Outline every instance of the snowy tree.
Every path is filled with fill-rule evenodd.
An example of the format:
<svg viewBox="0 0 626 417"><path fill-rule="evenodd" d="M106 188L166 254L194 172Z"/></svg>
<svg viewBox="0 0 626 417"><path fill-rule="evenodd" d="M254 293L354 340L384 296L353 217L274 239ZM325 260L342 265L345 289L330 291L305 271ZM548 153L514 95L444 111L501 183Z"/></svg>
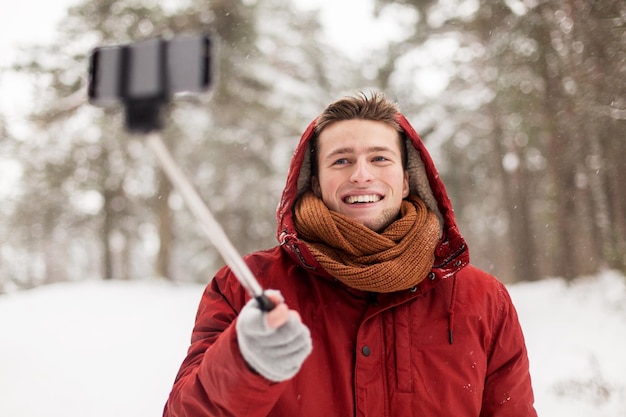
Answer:
<svg viewBox="0 0 626 417"><path fill-rule="evenodd" d="M594 272L605 266L624 270L624 225L626 192L618 180L619 155L623 153L624 65L624 3L619 1L595 2L553 0L539 3L530 1L428 2L406 0L398 3L379 0L377 6L380 14L399 8L411 9L415 17L414 30L390 48L385 65L378 68L389 87L400 92L401 103L409 103L407 114L416 119L427 143L433 150L456 207L461 228L470 242L475 262L506 280L534 280L547 275L563 275L569 278ZM419 87L419 77L430 63L449 78L447 85L436 97L427 97ZM434 42L455 52L446 63L436 62L440 50L431 47Z"/></svg>

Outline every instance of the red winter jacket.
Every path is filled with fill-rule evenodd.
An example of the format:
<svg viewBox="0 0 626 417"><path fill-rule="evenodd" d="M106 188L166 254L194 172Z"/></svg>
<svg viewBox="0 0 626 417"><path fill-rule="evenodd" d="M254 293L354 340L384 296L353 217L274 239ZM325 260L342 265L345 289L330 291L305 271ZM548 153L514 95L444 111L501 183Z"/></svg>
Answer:
<svg viewBox="0 0 626 417"><path fill-rule="evenodd" d="M458 230L449 199L431 159L417 134L402 115L399 121L414 149L410 149L409 177L423 177L412 183L412 191L419 193L442 220L443 228L434 266L426 279L410 290L386 294L371 294L348 288L324 271L298 237L293 224L292 206L309 181L307 145L313 134L313 122L306 130L294 155L287 182L277 214L279 247L246 255L245 260L264 287L280 290L290 308L297 310L311 331L314 349L296 376L288 381L274 383L251 371L246 365L239 351L234 322L249 297L227 267L220 270L205 290L198 311L190 348L177 376L164 411L164 417L239 416L307 417L305 416L535 417L526 348L516 313L506 289L498 280L469 264L468 249Z"/></svg>

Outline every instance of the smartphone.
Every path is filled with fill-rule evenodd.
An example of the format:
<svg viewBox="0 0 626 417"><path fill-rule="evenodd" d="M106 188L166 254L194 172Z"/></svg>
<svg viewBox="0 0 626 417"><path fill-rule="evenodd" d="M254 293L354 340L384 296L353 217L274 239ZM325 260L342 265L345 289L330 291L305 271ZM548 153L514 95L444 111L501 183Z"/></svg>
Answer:
<svg viewBox="0 0 626 417"><path fill-rule="evenodd" d="M186 35L165 39L151 39L129 44L95 48L90 56L88 94L91 103L98 106L108 106L120 103L156 101L167 101L170 96L180 93L196 93L206 91L212 83L211 62L212 41L208 36Z"/></svg>

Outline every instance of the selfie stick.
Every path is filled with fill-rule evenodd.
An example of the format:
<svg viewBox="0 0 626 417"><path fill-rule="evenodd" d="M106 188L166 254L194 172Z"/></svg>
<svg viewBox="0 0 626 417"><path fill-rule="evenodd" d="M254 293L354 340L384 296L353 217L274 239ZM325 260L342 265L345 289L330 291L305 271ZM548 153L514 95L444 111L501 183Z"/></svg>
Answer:
<svg viewBox="0 0 626 417"><path fill-rule="evenodd" d="M275 305L264 293L263 289L247 265L196 190L180 168L163 142L158 132L161 126L159 115L161 106L167 102L169 98L175 66L165 58L177 52L169 45L177 43L160 40L155 44L151 41L140 44L120 47L119 51L109 48L105 51L96 49L91 59L89 95L92 102L97 105L102 94L108 99L113 95L122 101L126 110L126 126L128 130L147 134L147 144L156 156L161 167L192 213L199 222L203 230L249 295L256 299L262 311L271 311ZM208 87L210 78L208 61L210 57L208 51L210 44L208 38L196 39L192 38L177 42L186 48L178 47L176 65L188 68L197 61L196 55L201 55L202 66L200 87ZM133 82L133 74L142 74L147 69L156 72L152 82L146 84L145 77ZM103 78L116 87L109 96L100 93ZM142 84L141 91L151 91L150 96L134 97L132 93L133 86ZM108 54L108 62L114 62L113 77L107 75L106 59ZM198 43L202 45L201 54L194 50ZM186 62L182 58L190 58L193 62ZM185 74L184 84L187 80L189 74Z"/></svg>
<svg viewBox="0 0 626 417"><path fill-rule="evenodd" d="M262 310L269 311L273 309L274 305L264 293L262 288L222 228L190 182L176 163L157 132L148 133L147 143L156 156L162 168L181 196L190 210L199 222L206 234L240 282L252 297L256 299Z"/></svg>

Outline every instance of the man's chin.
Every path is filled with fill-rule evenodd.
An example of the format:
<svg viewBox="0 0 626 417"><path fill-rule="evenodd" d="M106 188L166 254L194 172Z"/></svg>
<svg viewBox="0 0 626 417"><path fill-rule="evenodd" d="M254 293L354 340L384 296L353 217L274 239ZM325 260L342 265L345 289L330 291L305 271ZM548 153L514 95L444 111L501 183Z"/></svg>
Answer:
<svg viewBox="0 0 626 417"><path fill-rule="evenodd" d="M354 219L359 222L369 229L378 233L382 233L384 230L396 220L398 219L399 211L389 209L383 212L379 217L360 220Z"/></svg>
<svg viewBox="0 0 626 417"><path fill-rule="evenodd" d="M386 229L392 222L385 219L377 218L379 219L362 219L364 220L357 219L354 220L358 222L369 229L375 232L380 233Z"/></svg>

